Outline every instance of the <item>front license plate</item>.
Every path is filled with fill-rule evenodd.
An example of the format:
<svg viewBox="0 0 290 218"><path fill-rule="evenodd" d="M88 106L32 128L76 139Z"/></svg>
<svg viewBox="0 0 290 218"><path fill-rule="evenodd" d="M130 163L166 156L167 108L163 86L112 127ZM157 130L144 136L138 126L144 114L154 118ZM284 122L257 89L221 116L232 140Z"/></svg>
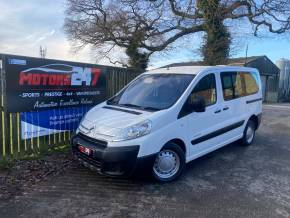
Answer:
<svg viewBox="0 0 290 218"><path fill-rule="evenodd" d="M92 149L85 147L81 145L78 146L79 151L88 155L91 155L93 151L92 150Z"/></svg>

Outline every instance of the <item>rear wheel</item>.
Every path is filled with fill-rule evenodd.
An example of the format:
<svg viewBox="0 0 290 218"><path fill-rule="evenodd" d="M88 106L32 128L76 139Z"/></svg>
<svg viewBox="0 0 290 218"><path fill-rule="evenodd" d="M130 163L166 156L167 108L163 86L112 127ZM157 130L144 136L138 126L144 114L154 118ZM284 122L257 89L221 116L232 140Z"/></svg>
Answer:
<svg viewBox="0 0 290 218"><path fill-rule="evenodd" d="M177 145L173 143L168 143L157 155L155 161L153 165L153 175L156 180L160 182L168 182L173 180L177 178L181 173L185 165L185 155L183 150Z"/></svg>
<svg viewBox="0 0 290 218"><path fill-rule="evenodd" d="M242 143L243 145L247 146L252 144L255 136L256 126L255 122L253 120L249 120L246 126L243 134Z"/></svg>

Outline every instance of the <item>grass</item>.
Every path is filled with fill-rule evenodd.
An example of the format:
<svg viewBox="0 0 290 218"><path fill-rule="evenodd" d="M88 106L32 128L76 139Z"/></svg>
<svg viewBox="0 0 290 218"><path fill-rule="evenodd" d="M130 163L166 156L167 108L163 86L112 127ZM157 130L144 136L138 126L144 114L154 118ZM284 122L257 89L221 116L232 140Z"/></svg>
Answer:
<svg viewBox="0 0 290 218"><path fill-rule="evenodd" d="M68 145L59 145L61 146L52 147L48 149L36 150L31 150L29 154L24 154L15 158L16 157L10 158L1 158L0 156L0 171L1 169L3 170L11 168L14 165L16 160L21 160L25 161L36 160L44 158L46 156L58 153L62 153L69 152L70 148L70 146Z"/></svg>
<svg viewBox="0 0 290 218"><path fill-rule="evenodd" d="M13 162L11 160L1 159L0 162L0 170L4 170L9 168L13 166Z"/></svg>

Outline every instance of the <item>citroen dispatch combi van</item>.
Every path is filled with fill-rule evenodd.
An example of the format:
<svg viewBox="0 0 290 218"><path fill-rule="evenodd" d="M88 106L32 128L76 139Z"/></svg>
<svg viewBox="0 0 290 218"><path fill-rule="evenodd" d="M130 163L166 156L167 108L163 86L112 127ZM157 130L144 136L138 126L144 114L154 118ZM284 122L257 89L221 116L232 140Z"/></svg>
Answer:
<svg viewBox="0 0 290 218"><path fill-rule="evenodd" d="M224 66L214 66L210 67L203 66L163 68L145 72L131 82L112 98L92 108L83 118L72 140L72 150L75 157L86 166L108 176L128 176L134 171L144 171L147 167L158 181L167 182L177 178L181 173L186 163L235 141L239 140L244 145L250 145L260 124L262 111L262 98L261 83L258 70L253 68Z"/></svg>

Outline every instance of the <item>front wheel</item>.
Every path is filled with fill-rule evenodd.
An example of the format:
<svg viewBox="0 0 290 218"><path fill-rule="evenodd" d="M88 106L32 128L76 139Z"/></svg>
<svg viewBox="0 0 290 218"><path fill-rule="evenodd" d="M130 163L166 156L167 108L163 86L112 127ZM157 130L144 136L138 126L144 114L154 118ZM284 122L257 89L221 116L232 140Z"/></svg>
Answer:
<svg viewBox="0 0 290 218"><path fill-rule="evenodd" d="M157 155L153 166L153 175L156 180L160 182L169 182L177 178L181 173L185 165L185 154L183 150L177 145L173 143L170 143L165 146Z"/></svg>
<svg viewBox="0 0 290 218"><path fill-rule="evenodd" d="M242 143L243 145L247 146L252 144L255 136L256 126L254 121L250 120L249 120L246 126L243 134Z"/></svg>

